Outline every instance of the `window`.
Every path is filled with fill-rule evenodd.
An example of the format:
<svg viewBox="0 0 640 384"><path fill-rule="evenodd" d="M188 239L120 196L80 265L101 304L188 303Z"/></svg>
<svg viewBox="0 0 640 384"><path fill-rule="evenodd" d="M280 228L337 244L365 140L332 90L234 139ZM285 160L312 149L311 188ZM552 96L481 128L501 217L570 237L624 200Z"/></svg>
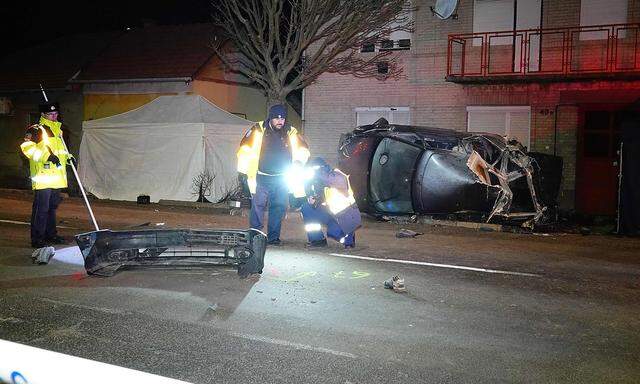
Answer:
<svg viewBox="0 0 640 384"><path fill-rule="evenodd" d="M356 116L356 125L358 126L371 124L375 122L380 118L383 117L391 124L395 124L406 125L410 124L410 111L409 107L359 107L355 108Z"/></svg>
<svg viewBox="0 0 640 384"><path fill-rule="evenodd" d="M627 10L628 0L581 0L580 23L581 26L616 24L627 23ZM591 32L584 32L580 33L580 40L592 40L607 39L608 35L606 31L595 31ZM625 30L621 30L618 37L624 37Z"/></svg>
<svg viewBox="0 0 640 384"><path fill-rule="evenodd" d="M395 31L390 33L381 41L377 42L377 44L369 43L364 44L361 48L362 53L379 51L394 50L408 50L411 46L411 32L405 31ZM404 24L408 21L402 19L400 23L391 24L390 27ZM411 13L406 16L411 20L413 19L413 13Z"/></svg>
<svg viewBox="0 0 640 384"><path fill-rule="evenodd" d="M373 43L367 43L362 46L361 51L362 53L375 52L375 44Z"/></svg>
<svg viewBox="0 0 640 384"><path fill-rule="evenodd" d="M473 28L473 33L480 32L509 31L514 30L514 9L516 9L517 14L515 26L516 30L540 28L540 20L541 0L518 1L517 4L512 0L474 0ZM510 37L491 38L491 45L511 45L514 40ZM474 45L480 46L481 42L480 39L474 39Z"/></svg>
<svg viewBox="0 0 640 384"><path fill-rule="evenodd" d="M388 62L384 62L378 62L377 65L377 72L380 74L387 74L389 70L389 66Z"/></svg>
<svg viewBox="0 0 640 384"><path fill-rule="evenodd" d="M526 147L530 148L530 106L508 106L492 107L486 106L469 106L467 109L467 124L468 132L485 132L497 134L508 138L517 140Z"/></svg>

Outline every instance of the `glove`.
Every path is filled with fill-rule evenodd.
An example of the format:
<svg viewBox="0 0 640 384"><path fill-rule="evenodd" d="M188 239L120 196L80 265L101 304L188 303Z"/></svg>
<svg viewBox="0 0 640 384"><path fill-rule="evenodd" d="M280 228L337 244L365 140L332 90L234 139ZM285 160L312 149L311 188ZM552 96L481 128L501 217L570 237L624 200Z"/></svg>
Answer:
<svg viewBox="0 0 640 384"><path fill-rule="evenodd" d="M32 141L36 143L39 143L42 139L41 130L40 132L39 125L35 124L28 127L25 133L24 141Z"/></svg>
<svg viewBox="0 0 640 384"><path fill-rule="evenodd" d="M238 180L240 187L242 196L246 197L250 197L251 195L248 184L248 179L247 175L242 173L238 173Z"/></svg>
<svg viewBox="0 0 640 384"><path fill-rule="evenodd" d="M61 165L60 159L55 155L54 154L50 154L47 160L47 161L52 163L56 165L58 167L62 166Z"/></svg>
<svg viewBox="0 0 640 384"><path fill-rule="evenodd" d="M67 160L67 165L72 165L77 168L77 161L73 155L69 154Z"/></svg>

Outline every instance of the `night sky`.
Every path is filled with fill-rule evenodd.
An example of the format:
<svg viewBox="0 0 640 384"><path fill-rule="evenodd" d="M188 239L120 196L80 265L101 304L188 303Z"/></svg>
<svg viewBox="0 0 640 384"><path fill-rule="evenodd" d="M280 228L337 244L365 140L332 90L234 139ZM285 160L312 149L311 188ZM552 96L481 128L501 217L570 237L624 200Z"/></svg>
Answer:
<svg viewBox="0 0 640 384"><path fill-rule="evenodd" d="M161 25L172 24L179 24L211 21L211 0L158 0L154 1L122 0L111 0L104 2L95 2L86 1L78 3L52 0L48 1L32 1L12 2L5 0L0 5L0 33L3 42L0 57L22 48L67 35L88 32L116 30L139 27L149 22Z"/></svg>

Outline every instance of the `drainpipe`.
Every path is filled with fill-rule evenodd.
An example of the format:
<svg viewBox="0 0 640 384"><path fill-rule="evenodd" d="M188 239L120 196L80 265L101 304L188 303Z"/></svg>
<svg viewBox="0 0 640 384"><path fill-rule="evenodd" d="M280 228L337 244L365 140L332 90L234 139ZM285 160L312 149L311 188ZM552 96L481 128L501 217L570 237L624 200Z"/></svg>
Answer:
<svg viewBox="0 0 640 384"><path fill-rule="evenodd" d="M542 45L543 37L542 30L543 26L544 6L544 0L540 0L541 3L540 8L540 21L539 26L540 32L539 39L538 60L538 71L542 71Z"/></svg>
<svg viewBox="0 0 640 384"><path fill-rule="evenodd" d="M304 135L305 131L305 92L306 88L303 88L302 91L302 95L301 118L301 131Z"/></svg>
<svg viewBox="0 0 640 384"><path fill-rule="evenodd" d="M517 21L517 0L514 0L514 6L513 13L514 11L513 20L513 28L512 49L512 73L515 72L515 63L516 55L515 51L516 43L516 39Z"/></svg>

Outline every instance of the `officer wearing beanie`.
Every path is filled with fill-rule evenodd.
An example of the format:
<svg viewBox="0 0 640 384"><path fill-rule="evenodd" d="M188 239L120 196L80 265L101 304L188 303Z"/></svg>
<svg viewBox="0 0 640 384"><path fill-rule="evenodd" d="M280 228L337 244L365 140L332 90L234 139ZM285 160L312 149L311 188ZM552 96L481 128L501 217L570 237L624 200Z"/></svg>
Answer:
<svg viewBox="0 0 640 384"><path fill-rule="evenodd" d="M59 107L57 103L46 103L39 106L41 114L39 123L28 127L25 133L24 140L20 147L23 153L29 160L31 182L34 193L34 199L32 207L31 226L31 243L33 248L40 248L48 245L65 243L65 239L57 234L56 221L56 210L62 199L60 195L60 189L67 187L66 163L74 161L72 156L67 152L62 141L62 133L61 124L58 120Z"/></svg>
<svg viewBox="0 0 640 384"><path fill-rule="evenodd" d="M242 185L246 186L252 197L250 217L250 227L262 231L265 212L268 206L267 243L271 245L281 245L280 237L281 225L287 207L289 190L284 175L292 164L296 162L304 165L309 157L308 145L296 129L286 123L287 111L286 106L278 104L271 107L267 119L257 123L248 130L241 142L237 153L239 178ZM303 189L290 191L298 198L304 197L305 193Z"/></svg>

